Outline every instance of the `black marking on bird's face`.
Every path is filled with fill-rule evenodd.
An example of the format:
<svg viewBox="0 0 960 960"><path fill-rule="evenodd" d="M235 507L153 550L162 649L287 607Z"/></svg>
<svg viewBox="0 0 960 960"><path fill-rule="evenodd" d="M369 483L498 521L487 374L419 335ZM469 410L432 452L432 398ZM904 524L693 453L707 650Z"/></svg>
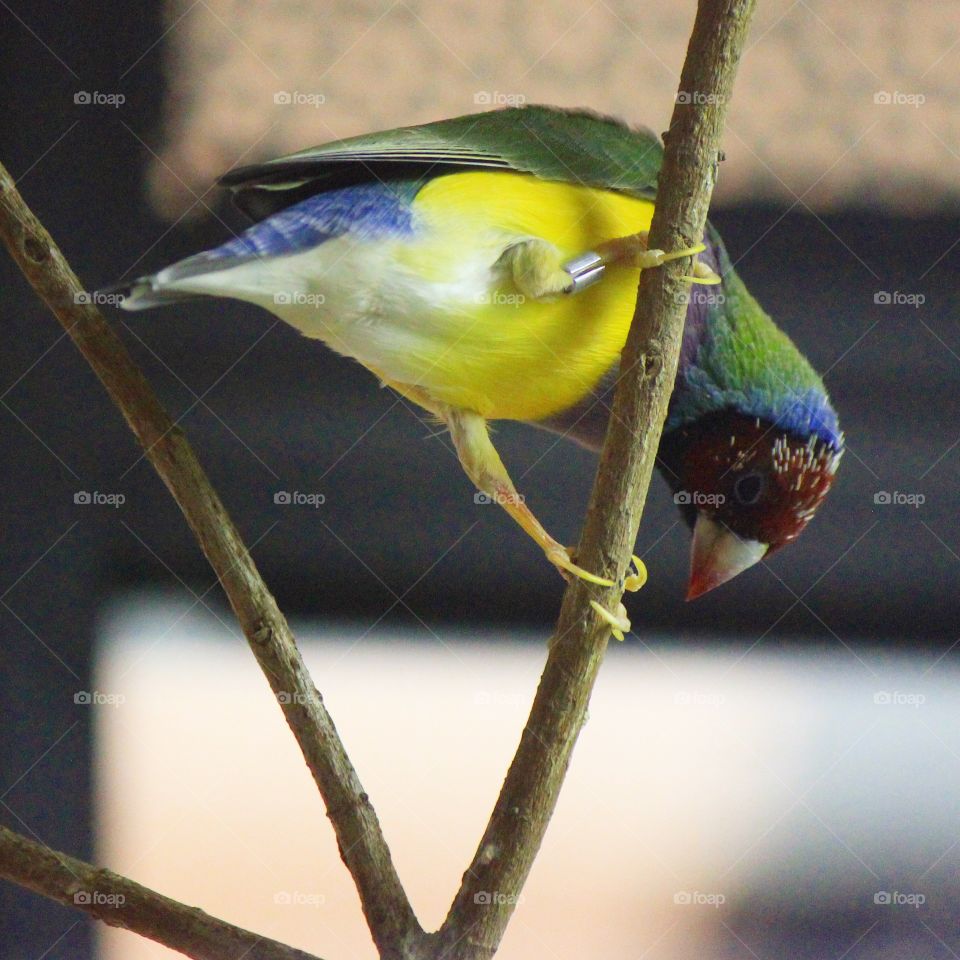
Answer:
<svg viewBox="0 0 960 960"><path fill-rule="evenodd" d="M742 506L752 506L758 502L767 487L767 478L764 472L754 469L740 475L736 480L733 486L734 497L737 503Z"/></svg>
<svg viewBox="0 0 960 960"><path fill-rule="evenodd" d="M681 427L664 436L660 449L660 467L674 491L675 498L691 528L701 511L730 529L740 537L768 544L771 552L796 538L811 519L830 488L842 452L817 436L799 437L761 419L747 417L730 409L702 417L692 425Z"/></svg>

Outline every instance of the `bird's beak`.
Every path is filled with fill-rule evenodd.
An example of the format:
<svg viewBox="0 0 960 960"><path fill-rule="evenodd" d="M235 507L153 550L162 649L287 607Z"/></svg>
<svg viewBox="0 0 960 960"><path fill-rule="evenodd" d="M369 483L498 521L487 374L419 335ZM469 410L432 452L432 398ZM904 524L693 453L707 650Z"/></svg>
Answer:
<svg viewBox="0 0 960 960"><path fill-rule="evenodd" d="M691 551L691 572L686 600L690 601L726 582L756 563L767 553L768 545L757 541L741 539L727 528L701 512L697 516Z"/></svg>

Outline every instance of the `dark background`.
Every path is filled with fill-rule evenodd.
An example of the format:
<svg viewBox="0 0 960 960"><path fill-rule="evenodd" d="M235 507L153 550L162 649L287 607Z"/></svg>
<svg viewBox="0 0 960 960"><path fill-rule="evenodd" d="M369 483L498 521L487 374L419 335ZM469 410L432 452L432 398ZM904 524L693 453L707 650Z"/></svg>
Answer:
<svg viewBox="0 0 960 960"><path fill-rule="evenodd" d="M689 537L662 481L655 480L638 545L651 573L649 585L628 604L642 633L677 642L856 647L862 643L949 651L958 642L960 523L958 508L960 328L955 304L960 253L957 213L915 221L853 209L818 217L792 208L716 209L715 220L742 275L756 296L825 374L850 443L834 491L799 544L698 602L683 603ZM213 302L134 316L108 311L111 320L191 440L286 613L431 624L538 624L547 633L563 584L532 543L495 507L479 506L444 437L360 368L242 304ZM0 821L79 857L90 858L90 713L74 707L73 692L88 689L98 609L122 585L185 586L218 605L219 589L177 510L89 369L5 257L0 257L0 322L6 334L0 358L0 431L3 550L0 559ZM125 124L150 144L160 141L161 45L155 46L122 84L127 100L121 109L74 106L76 89L112 89L127 49L146 49L162 31L158 5L134 2L102 12L71 1L34 4L30 16L76 77L13 14L1 13L0 157L89 288L111 282L154 237L160 239L139 268L152 269L225 239L223 227L210 218L171 229L153 216L143 194L144 150ZM591 455L528 428L504 423L497 444L518 485L553 535L574 543L596 465ZM0 893L0 955L79 958L89 954L89 926L70 911L3 884ZM324 493L320 510L274 505L276 490ZM119 510L73 503L78 490L124 494ZM880 290L923 294L922 307L874 304ZM880 490L924 495L921 507L874 504ZM221 214L237 229L243 220L224 205Z"/></svg>

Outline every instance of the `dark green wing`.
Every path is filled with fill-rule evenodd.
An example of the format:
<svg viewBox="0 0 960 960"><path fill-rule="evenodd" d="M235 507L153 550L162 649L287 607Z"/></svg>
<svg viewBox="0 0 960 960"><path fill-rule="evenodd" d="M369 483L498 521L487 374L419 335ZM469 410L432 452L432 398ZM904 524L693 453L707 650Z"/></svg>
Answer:
<svg viewBox="0 0 960 960"><path fill-rule="evenodd" d="M661 143L649 129L632 129L616 120L586 111L534 105L510 108L358 136L325 144L257 165L235 169L221 178L219 183L232 189L238 205L257 220L315 193L374 180L420 180L465 167L510 170L530 173L548 180L576 183L643 196L653 196L662 157Z"/></svg>

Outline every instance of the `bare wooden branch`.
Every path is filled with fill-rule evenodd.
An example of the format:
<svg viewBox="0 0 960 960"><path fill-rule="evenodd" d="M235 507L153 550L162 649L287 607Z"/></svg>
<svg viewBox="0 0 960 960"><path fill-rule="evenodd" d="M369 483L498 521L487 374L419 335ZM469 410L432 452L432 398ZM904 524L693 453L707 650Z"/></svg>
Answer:
<svg viewBox="0 0 960 960"><path fill-rule="evenodd" d="M124 346L87 295L54 241L24 202L7 170L0 164L0 236L31 285L56 316L105 387L181 509L223 587L246 638L277 699L321 793L336 834L340 853L356 884L366 919L382 957L404 956L425 937L400 882L374 810L310 676L287 623L181 429L172 422Z"/></svg>
<svg viewBox="0 0 960 960"><path fill-rule="evenodd" d="M83 299L81 286L45 230L24 204L6 171L0 166L0 235L40 296L45 300L97 373L180 506L225 589L252 648L278 699L324 798L345 861L354 878L371 931L382 957L486 960L496 952L552 815L609 638L609 628L589 606L593 599L612 611L620 601L624 577L639 525L677 367L685 308L687 260L642 273L635 317L621 360L621 375L578 554L581 565L615 579L620 586L602 590L575 579L567 589L543 676L517 751L486 830L440 932L428 936L421 930L399 881L374 812L301 659L290 631L182 433L175 427L99 312ZM726 111L755 0L700 0L675 107L669 133L649 241L653 248L672 250L699 241L704 229ZM72 902L78 870L96 890L127 890L155 925L155 939L181 950L167 927L171 918L181 916L188 932L209 924L210 951L187 954L219 959L237 936L253 936L115 876L47 850L0 828L0 874L64 902ZM247 953L252 957L307 956L274 944L289 954ZM120 915L89 910L109 923Z"/></svg>
<svg viewBox="0 0 960 960"><path fill-rule="evenodd" d="M0 825L0 876L63 904L75 907L111 926L126 929L163 944L197 960L223 960L240 957L250 960L318 960L313 955L251 932L210 916L200 909L184 905L105 869L100 869L31 840Z"/></svg>
<svg viewBox="0 0 960 960"><path fill-rule="evenodd" d="M689 259L642 272L634 320L621 359L621 374L577 558L581 566L615 580L621 587L597 588L577 579L568 585L550 652L527 724L490 820L439 936L451 955L466 960L485 960L495 953L541 843L559 793L579 731L585 720L590 695L608 642L609 630L589 605L592 599L615 611L623 593L622 584L638 530L678 364L688 286L680 277L691 269ZM678 96L666 142L649 247L673 251L699 241L704 231L726 113L755 0L700 0L681 78Z"/></svg>

